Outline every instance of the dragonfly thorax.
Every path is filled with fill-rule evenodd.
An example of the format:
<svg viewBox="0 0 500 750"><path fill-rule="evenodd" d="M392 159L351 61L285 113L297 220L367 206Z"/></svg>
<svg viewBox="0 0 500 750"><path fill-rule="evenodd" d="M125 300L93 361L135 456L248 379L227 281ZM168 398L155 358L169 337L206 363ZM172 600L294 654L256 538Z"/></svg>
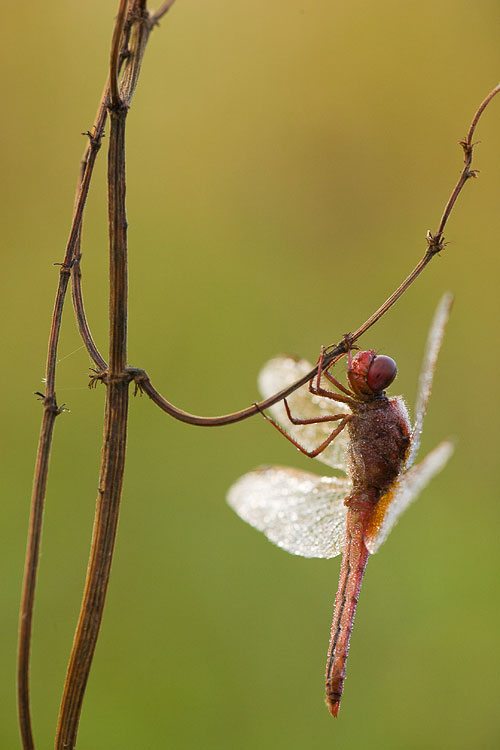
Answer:
<svg viewBox="0 0 500 750"><path fill-rule="evenodd" d="M376 503L383 492L386 491L401 471L409 447L411 428L404 404L400 398L388 398L383 395L376 398L357 402L353 409L352 417L347 427L350 439L347 450L348 467L353 486L352 495L366 494L368 502Z"/></svg>

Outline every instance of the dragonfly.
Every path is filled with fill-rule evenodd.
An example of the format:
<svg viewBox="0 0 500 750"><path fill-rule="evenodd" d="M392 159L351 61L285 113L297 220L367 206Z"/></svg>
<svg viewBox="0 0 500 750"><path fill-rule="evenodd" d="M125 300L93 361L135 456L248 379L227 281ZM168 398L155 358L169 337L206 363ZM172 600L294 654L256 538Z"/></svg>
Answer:
<svg viewBox="0 0 500 750"><path fill-rule="evenodd" d="M454 298L446 293L439 303L429 332L420 375L413 426L402 396L388 397L385 391L397 375L396 361L385 355L377 355L374 350L358 351L354 356L348 351L347 388L321 367L324 348L319 360L318 375L283 402L274 405L265 417L302 452L341 472L344 476L319 476L308 472L280 466L262 467L241 477L228 491L228 503L242 519L266 535L269 540L290 553L309 558L330 558L343 554L327 658L325 682L327 706L333 717L337 716L343 691L348 650L360 590L368 558L377 551L402 513L436 473L443 468L453 451L453 440L444 440L415 466L436 363ZM259 388L265 398L292 383L312 369L306 360L288 356L278 356L267 363L259 374Z"/></svg>

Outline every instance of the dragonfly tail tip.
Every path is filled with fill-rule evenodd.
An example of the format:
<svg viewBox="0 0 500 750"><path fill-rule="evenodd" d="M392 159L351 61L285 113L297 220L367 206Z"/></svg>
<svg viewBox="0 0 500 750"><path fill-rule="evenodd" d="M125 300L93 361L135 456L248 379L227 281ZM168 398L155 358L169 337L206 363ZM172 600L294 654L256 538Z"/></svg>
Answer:
<svg viewBox="0 0 500 750"><path fill-rule="evenodd" d="M340 701L327 701L327 706L330 713L335 719L338 715L339 710L340 706Z"/></svg>

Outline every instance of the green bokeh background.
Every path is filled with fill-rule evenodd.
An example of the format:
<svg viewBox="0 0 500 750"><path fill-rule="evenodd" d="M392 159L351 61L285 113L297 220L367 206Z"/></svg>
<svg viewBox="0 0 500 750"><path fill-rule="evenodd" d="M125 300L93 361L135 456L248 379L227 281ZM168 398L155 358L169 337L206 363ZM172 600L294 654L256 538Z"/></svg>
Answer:
<svg viewBox="0 0 500 750"><path fill-rule="evenodd" d="M475 163L481 178L467 187L448 226L446 251L362 343L396 357L400 371L394 389L413 403L424 340L436 302L450 288L457 298L438 369L423 442L424 452L448 434L459 438L454 460L422 495L369 566L359 607L340 718L333 722L323 704L323 672L339 562L301 559L285 554L237 518L224 503L227 489L238 476L262 463L281 463L321 473L322 467L297 453L259 418L223 429L198 429L171 420L144 397L132 400L126 477L118 539L104 621L85 700L79 740L81 750L344 748L424 749L499 748L499 558L497 349L500 223L500 101L494 101L480 126ZM158 388L176 404L199 414L219 414L243 407L256 400L256 375L266 359L283 350L315 358L320 348L363 322L422 256L427 228L434 229L462 163L459 146L476 106L500 78L499 5L491 0L426 0L414 1L260 0L253 2L179 0L151 39L128 125L128 212L130 227L130 363L147 369ZM2 285L4 365L1 446L3 481L0 748L19 748L15 703L15 662L17 618L34 458L42 410L31 393L40 389L57 274L69 226L78 163L105 78L115 2L57 2L6 6L3 11ZM37 748L50 748L84 580L97 486L104 389L87 390L88 357L81 347L69 305L64 318L57 392L72 410L57 420L46 508L33 641L32 694ZM84 231L83 268L88 316L98 344L106 351L108 309L104 148L93 182Z"/></svg>

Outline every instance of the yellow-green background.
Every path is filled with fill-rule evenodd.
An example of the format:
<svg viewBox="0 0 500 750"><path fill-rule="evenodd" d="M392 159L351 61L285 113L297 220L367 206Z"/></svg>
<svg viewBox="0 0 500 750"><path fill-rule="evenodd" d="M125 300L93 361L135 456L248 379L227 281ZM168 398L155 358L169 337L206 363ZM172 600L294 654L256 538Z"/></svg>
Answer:
<svg viewBox="0 0 500 750"><path fill-rule="evenodd" d="M499 661L498 355L500 211L500 100L493 103L477 133L479 180L468 185L448 226L446 251L362 343L396 357L401 372L393 389L413 403L422 348L434 307L443 290L452 289L457 298L439 364L425 432L424 452L448 434L459 438L455 457L406 515L367 571L352 642L340 719L333 722L323 704L323 672L339 562L306 560L287 555L241 521L225 506L225 492L237 477L261 463L280 463L321 472L323 467L299 455L259 418L223 429L200 429L174 422L144 397L132 400L126 477L118 539L104 621L82 714L79 745L83 750L365 748L392 750L499 748ZM423 255L426 229L435 227L462 162L458 145L478 104L500 77L499 5L491 0L425 0L415 1L264 0L179 0L151 39L128 125L128 212L130 227L130 363L147 369L158 388L178 405L200 414L218 414L246 406L255 399L259 367L275 353L292 351L314 359L320 348L363 322ZM0 748L19 748L14 688L17 618L33 467L41 410L31 391L40 390L55 285L69 227L78 163L105 78L115 2L57 2L6 6L2 12L2 334L3 366L0 683ZM69 305L64 318L57 394L72 409L57 420L47 499L33 641L32 694L37 749L50 747L84 579L97 486L104 389L86 390L89 359L80 345ZM89 321L105 353L107 332L105 154L102 150L85 222L83 271Z"/></svg>

